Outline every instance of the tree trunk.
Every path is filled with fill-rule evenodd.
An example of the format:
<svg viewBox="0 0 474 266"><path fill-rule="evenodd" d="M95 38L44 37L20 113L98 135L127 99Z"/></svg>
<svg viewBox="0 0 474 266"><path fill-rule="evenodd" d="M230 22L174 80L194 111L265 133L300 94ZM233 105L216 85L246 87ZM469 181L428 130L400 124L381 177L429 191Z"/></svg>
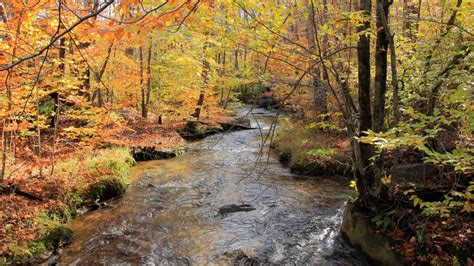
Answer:
<svg viewBox="0 0 474 266"><path fill-rule="evenodd" d="M235 70L239 70L239 63L238 61L239 51L238 47L237 47L234 52L235 61L234 62L234 68Z"/></svg>
<svg viewBox="0 0 474 266"><path fill-rule="evenodd" d="M54 101L54 111L50 126L50 127L54 128L58 122L60 109L60 96L58 91L57 91L50 94ZM65 38L61 38L60 40L59 47L59 62L60 60L59 68L61 76L63 76L65 72L65 62L66 48L65 44L66 40Z"/></svg>
<svg viewBox="0 0 474 266"><path fill-rule="evenodd" d="M2 167L0 175L0 190L1 190L3 186L3 182L5 175L6 171L7 153L7 147L8 143L6 133L5 135L6 119L3 120L2 133Z"/></svg>
<svg viewBox="0 0 474 266"><path fill-rule="evenodd" d="M101 91L100 86L103 86L103 83L102 78L104 74L107 67L108 63L110 59L111 54L114 43L115 42L111 42L108 48L106 57L102 66L99 73L96 74L96 80L98 84L99 88L97 90L98 102L98 106L101 107L104 105L103 96Z"/></svg>
<svg viewBox="0 0 474 266"><path fill-rule="evenodd" d="M388 37L384 29L383 20L388 21L389 4L388 0L377 0L377 10L383 10L385 18L384 16L383 18L381 12L377 12L377 19L376 23L377 29L377 33L375 57L374 103L373 131L380 132L384 130L385 106L385 96L387 88L387 63L388 43L389 45Z"/></svg>
<svg viewBox="0 0 474 266"><path fill-rule="evenodd" d="M320 76L321 73L319 67L313 67L311 70L312 81L311 82L314 92L314 104L316 112L318 115L327 113L327 95L325 90L323 89ZM314 10L313 3L306 3L308 15L308 18L306 22L306 34L309 50L314 54L323 52L321 51L317 51L316 42L316 35Z"/></svg>
<svg viewBox="0 0 474 266"><path fill-rule="evenodd" d="M208 76L210 69L210 64L207 60L206 55L206 53L208 42L206 41L203 48L203 58L202 65L203 63L202 74L203 81L199 97L194 114L192 115L197 119L195 120L199 120L202 106L203 106L204 100L205 92L208 88L209 84L209 76Z"/></svg>
<svg viewBox="0 0 474 266"><path fill-rule="evenodd" d="M418 0L418 5L416 10L416 14L417 20L415 26L416 31L418 32L419 28L420 18L421 20L422 3L422 0Z"/></svg>
<svg viewBox="0 0 474 266"><path fill-rule="evenodd" d="M357 46L358 52L358 97L360 117L358 137L365 135L363 132L372 128L371 104L370 81L371 77L370 58L370 37L365 34L360 34ZM370 205L370 190L374 181L374 174L369 159L372 157L373 151L372 145L361 143L357 141L353 140L353 149L355 164L356 166L354 170L359 194L359 201L362 206L366 206ZM359 5L359 10L366 16L367 20L356 29L360 32L367 31L370 27L370 23L369 19L371 14L371 0L360 0Z"/></svg>
<svg viewBox="0 0 474 266"><path fill-rule="evenodd" d="M204 92L205 91L201 90L197 104L195 111L193 115L198 121L200 116L202 106L204 102Z"/></svg>
<svg viewBox="0 0 474 266"><path fill-rule="evenodd" d="M144 71L143 52L143 48L144 47L140 46L139 51L140 71L140 80L141 98L141 113L143 118L146 118L147 114L146 113L146 94L144 86Z"/></svg>
<svg viewBox="0 0 474 266"><path fill-rule="evenodd" d="M385 116L385 102L387 86L387 58L389 41L383 21L387 22L388 18L389 4L388 0L377 0L376 3L378 12L376 12L377 16L376 27L377 25L377 34L375 56L374 104L373 129L376 132L381 132L385 130L384 122ZM383 165L382 157L384 151L382 150L375 159L374 166L374 178L371 187L371 196L378 197L381 190L381 180Z"/></svg>
<svg viewBox="0 0 474 266"><path fill-rule="evenodd" d="M150 101L152 85L151 83L152 81L151 74L151 70L152 50L152 42L150 39L150 43L148 51L147 66L147 87L145 103L145 116L143 117L147 118L148 114L148 108Z"/></svg>
<svg viewBox="0 0 474 266"><path fill-rule="evenodd" d="M224 105L223 106L224 109L227 109L228 103L230 98L231 90L230 88L227 92L227 94Z"/></svg>
<svg viewBox="0 0 474 266"><path fill-rule="evenodd" d="M391 80L393 92L392 104L393 112L393 118L392 127L397 126L399 119L399 92L398 81L397 64L397 60L394 39L394 34L392 34L387 19L388 17L384 10L380 5L377 11L381 16L381 22L383 26L386 35L388 39L390 52L390 56L391 74L392 80Z"/></svg>

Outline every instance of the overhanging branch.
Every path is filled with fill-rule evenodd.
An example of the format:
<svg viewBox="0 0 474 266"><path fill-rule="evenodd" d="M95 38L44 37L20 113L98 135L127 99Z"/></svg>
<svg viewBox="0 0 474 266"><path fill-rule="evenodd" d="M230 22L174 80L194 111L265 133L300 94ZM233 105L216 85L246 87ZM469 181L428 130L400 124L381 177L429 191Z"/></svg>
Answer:
<svg viewBox="0 0 474 266"><path fill-rule="evenodd" d="M109 0L100 8L97 11L90 14L81 18L72 25L59 34L53 36L48 44L35 53L20 59L8 65L0 67L0 71L3 71L8 70L16 66L25 61L30 60L41 55L52 46L55 45L53 44L71 31L85 21L96 16L102 12L116 0Z"/></svg>

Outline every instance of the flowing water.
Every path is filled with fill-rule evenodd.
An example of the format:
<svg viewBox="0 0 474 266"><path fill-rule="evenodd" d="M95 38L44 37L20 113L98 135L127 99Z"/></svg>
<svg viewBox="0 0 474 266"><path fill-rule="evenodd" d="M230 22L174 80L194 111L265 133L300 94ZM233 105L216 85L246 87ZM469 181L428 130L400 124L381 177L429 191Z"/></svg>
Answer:
<svg viewBox="0 0 474 266"><path fill-rule="evenodd" d="M190 145L190 152L173 159L140 163L132 169L132 183L124 197L110 202L108 208L89 213L75 220L71 226L75 233L75 242L63 252L60 263L64 265L75 264L152 264L180 265L187 264L199 265L235 263L235 251L242 251L256 262L265 264L314 265L367 265L359 253L347 245L339 234L342 212L349 192L347 179L337 177L331 178L305 178L292 174L280 164L275 156L269 156L267 147L258 161L262 141L261 132L268 132L272 113L264 110L255 110L258 123L252 120L252 126L261 128L216 135ZM219 208L230 204L249 204L256 210L223 214L219 213ZM238 113L242 114L249 110L242 108Z"/></svg>

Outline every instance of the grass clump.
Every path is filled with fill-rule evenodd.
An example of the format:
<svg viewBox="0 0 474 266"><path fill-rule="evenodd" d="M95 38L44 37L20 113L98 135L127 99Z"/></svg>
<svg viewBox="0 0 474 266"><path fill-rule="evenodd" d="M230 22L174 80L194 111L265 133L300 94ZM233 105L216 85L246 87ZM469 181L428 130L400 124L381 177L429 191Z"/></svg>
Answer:
<svg viewBox="0 0 474 266"><path fill-rule="evenodd" d="M292 171L296 173L308 175L350 175L351 170L350 163L349 143L346 136L342 133L311 127L303 121L292 122L287 120L283 122L284 124L276 135L273 145L281 160L287 163Z"/></svg>

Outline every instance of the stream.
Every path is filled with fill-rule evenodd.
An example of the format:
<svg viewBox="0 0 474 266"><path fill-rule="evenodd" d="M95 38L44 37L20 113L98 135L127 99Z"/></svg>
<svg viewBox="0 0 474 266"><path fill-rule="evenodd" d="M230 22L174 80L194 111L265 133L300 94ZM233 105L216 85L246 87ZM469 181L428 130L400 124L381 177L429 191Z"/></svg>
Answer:
<svg viewBox="0 0 474 266"><path fill-rule="evenodd" d="M165 160L142 162L131 169L131 183L125 195L108 203L107 208L88 213L74 220L70 225L75 234L74 243L63 251L59 263L63 265L117 264L126 265L148 264L183 265L233 264L338 265L368 265L362 255L347 244L339 232L343 210L350 192L347 178L337 177L306 177L295 175L279 163L278 158L273 155L268 156L268 146L260 155L262 139L261 132L265 133L269 130L273 113L263 109L255 109L257 121L252 121L252 126L261 129L245 130L211 136L201 141L189 144L187 153L176 158ZM251 206L244 211L225 213L220 207L231 204ZM245 107L237 110L239 115L244 115L249 109ZM259 153L261 160L257 160Z"/></svg>

